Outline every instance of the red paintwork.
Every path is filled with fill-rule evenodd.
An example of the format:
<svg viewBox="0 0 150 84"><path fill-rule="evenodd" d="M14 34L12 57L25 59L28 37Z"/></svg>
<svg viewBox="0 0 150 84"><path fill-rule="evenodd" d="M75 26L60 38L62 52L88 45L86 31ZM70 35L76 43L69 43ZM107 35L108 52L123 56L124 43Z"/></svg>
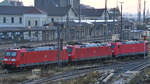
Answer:
<svg viewBox="0 0 150 84"><path fill-rule="evenodd" d="M30 64L35 63L50 62L57 62L57 51L56 50L53 50L49 51L36 51L28 52L24 52L24 56L21 56L20 59L21 60L23 61L20 61L20 64ZM61 58L59 58L63 61L67 61L68 60L68 56L66 55L68 55L66 51L64 50L62 51L61 52Z"/></svg>
<svg viewBox="0 0 150 84"><path fill-rule="evenodd" d="M113 52L114 56L122 55L131 54L131 53L134 54L139 53L143 53L144 51L144 43L140 43L130 44L124 44L120 42L115 42L117 43L112 43L112 45L115 45L115 48L113 48L114 54ZM148 43L149 42L145 41L145 50L147 54L148 52Z"/></svg>
<svg viewBox="0 0 150 84"><path fill-rule="evenodd" d="M97 47L83 48L77 48L79 47L75 48L77 47L72 47L73 49L71 57L72 61L76 61L74 60L78 61L82 59L82 60L96 58L100 58L108 56L111 57L112 55L112 51L111 46L100 46L102 47Z"/></svg>
<svg viewBox="0 0 150 84"><path fill-rule="evenodd" d="M17 56L15 57L16 61L17 62L14 62L17 68L18 67L19 67L20 64L29 64L38 63L49 62L53 62L51 63L56 62L57 62L57 50L53 50L41 51L27 51L20 49L21 50L16 50L17 52ZM63 61L68 61L68 54L65 48L64 50L60 52L61 54L60 58L62 62ZM12 64L12 62L10 61L3 61L3 64ZM5 60L5 58L8 59L13 59L10 57L4 57ZM22 53L23 55L24 56L21 55Z"/></svg>

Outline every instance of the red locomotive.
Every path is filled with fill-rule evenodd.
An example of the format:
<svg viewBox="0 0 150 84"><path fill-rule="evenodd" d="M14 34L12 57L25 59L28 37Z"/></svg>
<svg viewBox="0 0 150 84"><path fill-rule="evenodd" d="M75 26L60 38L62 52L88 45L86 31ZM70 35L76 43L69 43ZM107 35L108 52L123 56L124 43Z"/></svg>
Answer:
<svg viewBox="0 0 150 84"><path fill-rule="evenodd" d="M30 48L14 49L10 49L5 51L6 53L5 52L5 57L3 59L4 68L12 68L25 67L29 67L41 65L52 64L57 63L57 48L54 46L46 46L48 47L44 47ZM60 58L61 62L67 62L68 60L68 53L65 48L60 52L61 56Z"/></svg>
<svg viewBox="0 0 150 84"><path fill-rule="evenodd" d="M147 55L148 53L148 42L146 41L128 41L126 42L120 42L112 43L112 49L114 57L128 56L137 55L145 55L143 54Z"/></svg>
<svg viewBox="0 0 150 84"><path fill-rule="evenodd" d="M64 46L63 50L61 51L60 52L60 56L59 61L63 62L64 63L68 63L76 61L82 61L95 59L108 58L119 57L123 56L142 55L147 55L148 53L148 42L146 41L129 41L125 42L121 42L103 43L91 43L87 44L77 45ZM4 68L16 68L29 67L41 65L54 64L58 62L58 57L57 46L46 46L46 47L28 48L13 49L9 49L5 51L5 55L3 59L3 64Z"/></svg>
<svg viewBox="0 0 150 84"><path fill-rule="evenodd" d="M89 44L77 45L70 47L68 47L69 55L69 59L70 57L71 61L80 61L89 60L96 59L107 58L111 58L112 57L112 53L111 44L109 43L105 43L101 44L97 43L98 44L93 43L95 44Z"/></svg>

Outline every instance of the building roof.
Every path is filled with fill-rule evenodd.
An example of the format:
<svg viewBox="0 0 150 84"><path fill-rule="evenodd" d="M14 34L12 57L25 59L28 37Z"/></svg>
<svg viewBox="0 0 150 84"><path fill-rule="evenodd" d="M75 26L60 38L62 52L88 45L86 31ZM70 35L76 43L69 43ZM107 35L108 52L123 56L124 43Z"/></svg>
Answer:
<svg viewBox="0 0 150 84"><path fill-rule="evenodd" d="M42 10L48 14L48 16L65 16L68 12L70 8L68 7L48 7L44 9L40 9Z"/></svg>
<svg viewBox="0 0 150 84"><path fill-rule="evenodd" d="M34 7L30 7L20 6L0 6L0 15L17 15L30 14L47 14L45 12L41 11L41 10Z"/></svg>
<svg viewBox="0 0 150 84"><path fill-rule="evenodd" d="M95 8L88 5L82 4L80 4L80 9L95 9Z"/></svg>
<svg viewBox="0 0 150 84"><path fill-rule="evenodd" d="M44 9L48 7L60 7L60 0L34 0L34 3L35 7L42 9Z"/></svg>
<svg viewBox="0 0 150 84"><path fill-rule="evenodd" d="M81 14L82 16L95 17L102 16L103 12L104 14L105 9L81 9Z"/></svg>

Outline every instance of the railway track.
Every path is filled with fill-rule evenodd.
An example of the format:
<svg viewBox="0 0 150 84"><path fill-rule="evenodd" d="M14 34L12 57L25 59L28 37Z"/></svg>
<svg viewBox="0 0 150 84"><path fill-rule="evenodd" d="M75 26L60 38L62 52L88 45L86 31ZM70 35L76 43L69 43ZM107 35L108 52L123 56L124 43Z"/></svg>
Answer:
<svg viewBox="0 0 150 84"><path fill-rule="evenodd" d="M88 67L83 67L83 65L80 66L75 69L74 71L86 70L86 69L98 69L98 67L111 66L111 65L117 65L117 64L120 64L121 65L121 63L125 63L125 62L119 62L118 60L117 64L116 64L116 61L112 63L112 62L107 62L107 64L103 64L103 63L101 63L102 65L97 65L96 63L93 67L93 64L91 66L88 66ZM26 72L29 71L29 70L21 70L21 71L19 70L19 71L7 71L7 70L2 70L2 69L0 69L1 71L0 71L0 79L1 77L8 77L10 74L14 74L14 73L22 73L22 72ZM128 64L128 62L126 62L126 64ZM129 62L132 63L132 61ZM31 69L30 70L31 71ZM111 64L110 64L111 63ZM112 69L113 69L113 68Z"/></svg>
<svg viewBox="0 0 150 84"><path fill-rule="evenodd" d="M149 66L150 66L150 60L146 61L145 61L137 66L135 66L128 71L140 71ZM150 57L146 58L144 59L150 59L148 58ZM149 50L149 54L150 56L150 52Z"/></svg>
<svg viewBox="0 0 150 84"><path fill-rule="evenodd" d="M106 70L111 69L115 70L115 75L117 75L121 73L125 72L129 70L141 70L143 66L143 68L144 68L149 65L150 65L150 60L148 59L141 59L143 60L139 60L127 62L115 64L110 65L112 64L105 66L107 65L94 66L86 68L82 68L67 72L62 73L57 75L55 75L51 77L42 78L38 80L29 80L19 84L45 84L51 81L65 80L68 79L79 77L79 76L87 74L89 72L91 72L97 70Z"/></svg>
<svg viewBox="0 0 150 84"><path fill-rule="evenodd" d="M130 69L129 71L140 71L144 69L146 67L150 66L150 63L149 62L145 62L141 64Z"/></svg>
<svg viewBox="0 0 150 84"><path fill-rule="evenodd" d="M135 77L137 73L140 73L144 68L145 70L145 68L150 66L150 60L147 60L140 63L131 65L130 65L127 67L122 68L120 71L115 72L117 73L114 73L113 77L115 78L112 80L107 82L107 84L128 84L131 79Z"/></svg>
<svg viewBox="0 0 150 84"><path fill-rule="evenodd" d="M7 77L19 74L25 74L32 71L30 70L20 70L14 71L2 70L0 73L0 78L7 78Z"/></svg>

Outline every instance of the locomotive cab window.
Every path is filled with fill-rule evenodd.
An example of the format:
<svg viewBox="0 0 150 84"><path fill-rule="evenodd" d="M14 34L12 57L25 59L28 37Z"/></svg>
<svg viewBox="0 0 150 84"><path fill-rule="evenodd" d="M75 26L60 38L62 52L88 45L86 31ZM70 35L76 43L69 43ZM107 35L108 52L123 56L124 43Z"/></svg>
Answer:
<svg viewBox="0 0 150 84"><path fill-rule="evenodd" d="M11 52L7 52L6 51L5 56L11 56Z"/></svg>
<svg viewBox="0 0 150 84"><path fill-rule="evenodd" d="M11 56L14 57L18 54L15 52L11 52Z"/></svg>
<svg viewBox="0 0 150 84"><path fill-rule="evenodd" d="M18 52L6 52L5 55L7 57L16 57L17 53Z"/></svg>

